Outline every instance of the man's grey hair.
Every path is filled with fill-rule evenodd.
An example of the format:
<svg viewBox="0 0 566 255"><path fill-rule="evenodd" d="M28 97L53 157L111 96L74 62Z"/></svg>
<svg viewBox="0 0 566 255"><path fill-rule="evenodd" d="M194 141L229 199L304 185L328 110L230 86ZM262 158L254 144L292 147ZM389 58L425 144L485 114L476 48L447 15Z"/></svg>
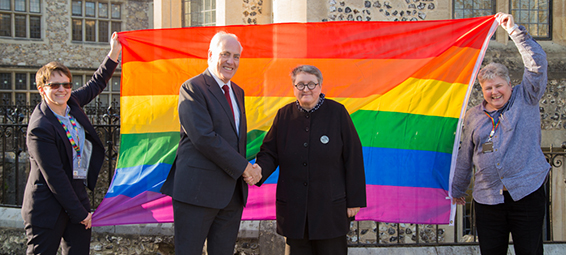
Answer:
<svg viewBox="0 0 566 255"><path fill-rule="evenodd" d="M322 84L323 79L321 71L316 67L311 65L301 65L294 68L291 73L291 76L293 84L295 84L295 82L297 74L302 72L314 75L316 76L319 84Z"/></svg>
<svg viewBox="0 0 566 255"><path fill-rule="evenodd" d="M505 65L498 63L491 62L480 70L478 74L478 80L481 85L484 81L488 81L493 79L496 77L502 78L503 79L510 83L510 80L508 68Z"/></svg>
<svg viewBox="0 0 566 255"><path fill-rule="evenodd" d="M240 47L240 55L243 50L243 48L238 38L235 34L224 32L226 31L220 31L216 33L211 40L209 46L209 51L213 51L217 49L218 45L219 45L221 40L226 37L231 37L235 39L238 43Z"/></svg>

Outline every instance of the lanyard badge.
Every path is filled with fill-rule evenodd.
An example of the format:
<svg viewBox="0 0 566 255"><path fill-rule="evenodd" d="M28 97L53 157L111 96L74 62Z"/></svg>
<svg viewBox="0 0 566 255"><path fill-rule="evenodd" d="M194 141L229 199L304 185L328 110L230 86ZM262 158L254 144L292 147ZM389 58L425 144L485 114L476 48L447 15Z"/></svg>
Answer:
<svg viewBox="0 0 566 255"><path fill-rule="evenodd" d="M73 179L86 179L86 177L87 171L85 167L82 167L81 162L81 150L79 146L79 134L76 122L72 116L68 114L70 122L74 132L77 134L77 141L76 143L74 139L71 134L71 133L67 127L62 121L58 119L59 122L62 126L65 131L67 137L73 148L76 152L77 156L77 167L74 167L74 161L73 164Z"/></svg>
<svg viewBox="0 0 566 255"><path fill-rule="evenodd" d="M487 142L486 141L483 145L482 143L482 153L488 153L493 152L493 144L492 139L500 123L499 118L496 123L495 119L486 112L483 112L490 118L492 125L492 129L490 132Z"/></svg>

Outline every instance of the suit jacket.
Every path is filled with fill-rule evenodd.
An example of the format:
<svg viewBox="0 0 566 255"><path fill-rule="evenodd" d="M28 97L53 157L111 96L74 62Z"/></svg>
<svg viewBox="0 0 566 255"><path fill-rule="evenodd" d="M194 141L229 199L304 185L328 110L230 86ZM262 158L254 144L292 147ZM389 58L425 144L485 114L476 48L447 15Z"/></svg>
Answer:
<svg viewBox="0 0 566 255"><path fill-rule="evenodd" d="M48 228L53 228L59 214L64 210L68 215L72 223L79 223L86 218L91 208L83 180L73 180L73 149L63 128L54 114L43 100L35 108L30 118L27 131L27 144L30 160L30 171L24 194L24 198L21 213L26 225ZM92 144L92 153L88 169L87 184L89 189L94 190L104 158L105 151L103 145L88 118L81 107L87 104L103 91L117 66L118 65L107 57L103 62L90 80L80 88L72 92L71 96L67 103L70 108L70 114L85 128L85 136Z"/></svg>
<svg viewBox="0 0 566 255"><path fill-rule="evenodd" d="M344 236L348 233L350 224L347 215L347 208L366 207L365 175L361 142L350 117L344 106L332 100L325 99L324 103L315 112L307 113L299 110L295 102L288 104L279 110L270 129L266 135L257 157L257 162L262 168L262 184L279 165L279 175L276 193L276 206L277 232L289 238L302 239L307 227L310 240L327 239Z"/></svg>
<svg viewBox="0 0 566 255"><path fill-rule="evenodd" d="M199 206L220 209L226 207L231 199L237 183L239 181L245 206L248 188L241 176L247 165L246 152L247 128L244 101L244 91L234 83L231 84L240 112L239 135L237 132L232 111L219 85L207 68L205 72L188 80L181 85L179 96L179 116L181 128L179 145L174 163L165 182L160 191L178 201Z"/></svg>

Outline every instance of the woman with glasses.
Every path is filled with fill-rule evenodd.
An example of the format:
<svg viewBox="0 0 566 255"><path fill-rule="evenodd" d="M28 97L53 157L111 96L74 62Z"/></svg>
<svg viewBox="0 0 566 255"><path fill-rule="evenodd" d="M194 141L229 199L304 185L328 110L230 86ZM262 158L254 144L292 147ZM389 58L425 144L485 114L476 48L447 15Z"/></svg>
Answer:
<svg viewBox="0 0 566 255"><path fill-rule="evenodd" d="M342 104L326 98L321 92L323 78L319 69L309 65L302 65L295 68L291 73L294 94L297 100L279 109L272 126L265 137L256 161L261 166L263 178L258 185L262 183L279 167L279 176L277 185L276 204L277 232L287 238L288 250L290 255L303 254L347 254L347 241L346 236L349 231L350 221L366 203L365 176L361 142L348 112Z"/></svg>
<svg viewBox="0 0 566 255"><path fill-rule="evenodd" d="M21 213L24 220L28 243L27 254L56 254L61 243L63 254L89 254L92 216L90 204L85 187L93 191L104 159L105 150L97 134L82 108L100 94L106 86L118 64L118 60L122 47L118 40L118 34L114 33L111 39L111 50L91 79L79 89L72 91L71 74L67 67L57 62L51 62L40 68L36 75L37 88L43 100L37 105L30 118L27 131L27 144L30 160L30 171L25 191Z"/></svg>

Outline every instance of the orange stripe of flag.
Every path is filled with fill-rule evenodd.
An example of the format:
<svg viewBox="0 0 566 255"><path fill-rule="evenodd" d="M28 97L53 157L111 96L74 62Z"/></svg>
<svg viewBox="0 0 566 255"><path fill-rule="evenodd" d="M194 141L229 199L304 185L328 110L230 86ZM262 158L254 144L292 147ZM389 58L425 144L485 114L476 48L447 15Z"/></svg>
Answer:
<svg viewBox="0 0 566 255"><path fill-rule="evenodd" d="M410 59L319 59L241 59L237 74L233 77L233 81L244 88L247 96L269 96L292 97L290 71L299 64L309 64L317 66L323 72L323 86L328 97L347 97L358 98L383 94L409 78L432 79L446 82L467 84L474 65L473 59L479 54L479 50L468 48L452 48L437 58L408 60ZM167 59L150 62L129 62L124 64L123 77L122 96L157 95L178 95L180 85L186 80L203 72L207 67L206 60L198 59ZM419 70L415 74L409 70ZM180 70L175 73L170 70ZM141 77L140 73L147 74Z"/></svg>

